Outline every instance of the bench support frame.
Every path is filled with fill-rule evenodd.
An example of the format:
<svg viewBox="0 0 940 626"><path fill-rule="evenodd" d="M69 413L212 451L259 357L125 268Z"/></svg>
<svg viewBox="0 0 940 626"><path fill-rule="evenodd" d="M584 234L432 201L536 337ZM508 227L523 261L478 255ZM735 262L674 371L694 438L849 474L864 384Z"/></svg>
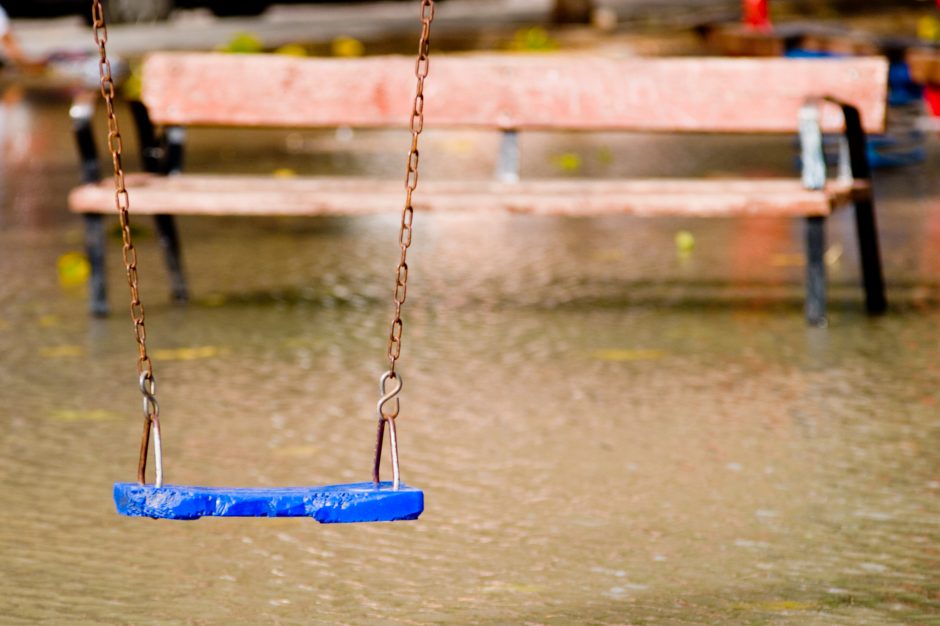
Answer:
<svg viewBox="0 0 940 626"><path fill-rule="evenodd" d="M130 103L139 140L144 170L149 173L158 173L171 176L180 174L183 167L185 136L185 129L178 127L168 127L159 138L145 106L137 100ZM182 262L179 238L174 216L166 214L156 214L154 219L171 284L171 297L175 303L187 303L189 298Z"/></svg>
<svg viewBox="0 0 940 626"><path fill-rule="evenodd" d="M806 289L805 312L807 323L815 327L823 327L827 325L827 279L825 263L826 235L826 218L819 216L805 217L805 240L807 261L806 266Z"/></svg>
<svg viewBox="0 0 940 626"><path fill-rule="evenodd" d="M104 216L100 214L83 214L85 230L84 243L87 257L91 268L90 291L90 313L96 317L103 317L109 314L106 282ZM83 183L94 183L100 181L100 166L92 126L94 105L78 98L69 109L81 163L81 178Z"/></svg>
<svg viewBox="0 0 940 626"><path fill-rule="evenodd" d="M158 138L143 103L133 102L131 106L139 139L143 169L151 173L172 174L181 172L182 167L184 133L167 131L164 137ZM104 221L104 214L90 213L83 216L85 230L84 245L91 269L89 289L91 314L96 317L106 317L110 311L107 298L106 261L106 237ZM80 158L82 183L97 183L101 178L99 157L93 131L94 104L92 100L79 97L72 105L70 113ZM174 217L170 215L155 215L154 220L170 278L172 299L177 303L188 302L188 291L184 276L179 239Z"/></svg>
<svg viewBox="0 0 940 626"><path fill-rule="evenodd" d="M887 307L873 200L869 193L853 199L866 310L870 314L884 313ZM158 135L144 105L135 101L131 106L138 134L144 171L174 176L182 171L186 133L182 126L168 126ZM825 262L826 218L822 216L805 217L806 283L805 312L807 323L812 326L825 326L827 322L827 280ZM90 308L93 316L105 316L109 313L105 275L105 234L103 214L85 214L85 246L91 267ZM871 170L867 154L867 140L859 111L851 105L837 102L842 110L845 126L842 155L840 159L839 174L870 185ZM819 101L810 101L801 111L800 136L803 160L802 178L807 189L823 189L826 177L818 108ZM189 296L181 256L179 235L173 215L160 214L154 217L170 280L172 299L179 303L188 302ZM70 111L81 161L83 183L93 183L101 179L98 155L92 131L93 105L77 102ZM520 165L518 131L508 130L502 133L495 178L506 182L518 181Z"/></svg>
<svg viewBox="0 0 940 626"><path fill-rule="evenodd" d="M520 152L518 131L514 130L504 130L501 134L499 153L495 173L495 178L501 182L510 183L517 183L520 179Z"/></svg>
<svg viewBox="0 0 940 626"><path fill-rule="evenodd" d="M866 309L869 314L875 315L884 313L887 308L887 303L878 238L873 196L869 195L855 200L854 208L861 266L862 284L864 289ZM845 134L847 143L850 169L854 180L870 182L872 177L867 148L867 139L858 110L850 105L840 103L845 121Z"/></svg>
<svg viewBox="0 0 940 626"><path fill-rule="evenodd" d="M855 197L853 201L866 311L873 315L885 313L887 306L873 199L871 192L871 168L868 160L867 139L858 109L850 105L833 101L841 108L845 125L839 167L839 176L849 177L854 181L866 183L867 193ZM806 292L805 311L807 322L812 326L827 326L827 282L825 262L826 235L825 230L826 217L807 217L805 224L806 266ZM807 189L821 189L826 181L825 162L819 118L818 101L811 101L802 108L800 115L800 137L802 161L802 180Z"/></svg>

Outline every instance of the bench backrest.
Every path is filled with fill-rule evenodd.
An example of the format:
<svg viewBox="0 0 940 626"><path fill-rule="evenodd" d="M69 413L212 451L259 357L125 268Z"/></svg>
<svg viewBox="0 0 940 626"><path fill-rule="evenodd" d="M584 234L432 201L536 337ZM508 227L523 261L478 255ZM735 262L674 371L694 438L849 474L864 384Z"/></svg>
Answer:
<svg viewBox="0 0 940 626"><path fill-rule="evenodd" d="M620 58L570 53L541 55L497 54L433 57L426 87L426 126L433 127L452 126L510 130L540 129L715 132L796 132L799 109L807 97L830 96L857 106L867 131L883 130L887 95L887 61L877 58L812 59ZM143 99L155 123L182 125L285 127L400 127L408 124L414 91L414 61L404 57L370 57L354 59L301 58L273 55L237 55L194 53L156 53L146 58L143 75ZM843 124L837 107L825 107L822 121L825 130L838 130Z"/></svg>

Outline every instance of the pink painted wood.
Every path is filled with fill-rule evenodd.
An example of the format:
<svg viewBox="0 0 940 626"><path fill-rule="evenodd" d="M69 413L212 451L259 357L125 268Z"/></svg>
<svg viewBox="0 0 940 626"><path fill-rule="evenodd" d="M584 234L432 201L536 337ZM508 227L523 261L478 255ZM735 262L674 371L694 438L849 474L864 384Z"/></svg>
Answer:
<svg viewBox="0 0 940 626"><path fill-rule="evenodd" d="M673 179L628 180L565 179L561 180L530 180L512 184L489 181L423 181L414 205L417 211L494 213L509 212L526 214L579 216L621 214L644 216L684 215L702 217L717 217L747 215L788 216L826 215L867 189L864 185L831 181L824 191L805 190L798 179L695 180ZM283 179L261 176L219 176L187 175L168 177L140 174L127 176L127 185L132 190L131 209L134 214L220 215L280 215L284 216L394 214L400 211L401 181L348 178L305 178ZM71 211L98 213L113 211L113 185L107 182L78 187L68 196Z"/></svg>
<svg viewBox="0 0 940 626"><path fill-rule="evenodd" d="M858 106L867 131L883 131L887 88L887 61L879 58L824 59L614 58L586 54L506 55L436 56L426 88L427 99L426 122L428 127L458 126L483 128L722 132L796 132L799 107L807 97L831 96ZM161 124L281 127L394 127L408 124L414 87L413 61L403 57L375 57L356 59L308 59L271 55L236 55L193 53L155 53L146 58L143 75L143 99L154 121ZM824 129L834 131L842 127L841 115L835 107L825 107L823 118Z"/></svg>

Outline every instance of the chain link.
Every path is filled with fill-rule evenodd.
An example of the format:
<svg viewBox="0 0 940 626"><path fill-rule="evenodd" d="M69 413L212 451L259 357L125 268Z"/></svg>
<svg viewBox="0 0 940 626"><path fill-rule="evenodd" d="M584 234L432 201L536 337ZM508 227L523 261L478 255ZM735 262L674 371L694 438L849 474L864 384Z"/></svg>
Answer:
<svg viewBox="0 0 940 626"><path fill-rule="evenodd" d="M429 72L430 27L434 16L434 0L421 0L421 21L422 27L417 58L415 63L416 93L410 119L410 130L412 138L407 160L405 179L406 196L401 220L399 237L400 255L396 270L396 278L394 294L394 313L390 328L387 352L391 377L395 377L396 364L401 352L401 344L403 329L401 310L406 298L408 274L407 254L412 242L414 210L412 204L412 197L418 183L420 154L418 147L418 140L424 126L424 84Z"/></svg>
<svg viewBox="0 0 940 626"><path fill-rule="evenodd" d="M92 14L94 41L98 48L99 60L100 91L106 107L108 132L107 141L113 164L115 189L114 202L119 215L123 244L122 255L130 291L130 309L138 351L137 371L144 400L144 431L142 436L137 479L141 484L145 483L147 457L151 430L155 432L155 453L158 471L155 484L159 487L162 483L162 455L159 448L160 432L159 411L155 396L155 382L152 363L147 352L144 308L139 295L137 260L137 251L133 244L129 215L129 195L125 185L125 174L123 168L123 142L119 127L114 104L116 90L106 48L108 33L102 0L92 0Z"/></svg>
<svg viewBox="0 0 940 626"><path fill-rule="evenodd" d="M399 236L400 254L396 269L393 297L394 307L386 354L389 362L389 369L383 375L380 381L381 398L378 404L378 426L373 471L373 481L377 486L380 482L381 456L386 422L390 423L391 447L393 466L393 489L399 489L398 449L395 422L400 410L398 394L401 389L401 377L396 371L396 364L401 355L402 337L404 327L401 315L402 307L406 299L409 268L407 261L408 250L412 244L414 211L412 201L414 192L418 186L420 154L418 147L419 137L424 127L424 84L429 72L430 29L434 16L435 7L434 0L421 0L421 31L417 56L415 64L416 90L409 124L411 139L404 182L405 186L405 200L401 218ZM395 408L388 410L384 408L393 399ZM388 382L396 386L391 391L387 391Z"/></svg>

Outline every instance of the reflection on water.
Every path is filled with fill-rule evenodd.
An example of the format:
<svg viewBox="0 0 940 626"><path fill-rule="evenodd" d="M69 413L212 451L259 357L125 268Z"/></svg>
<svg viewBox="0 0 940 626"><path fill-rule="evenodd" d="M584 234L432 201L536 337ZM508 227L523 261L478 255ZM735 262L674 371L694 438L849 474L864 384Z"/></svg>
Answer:
<svg viewBox="0 0 940 626"><path fill-rule="evenodd" d="M110 483L133 477L139 421L132 338L115 240L109 263L113 318L90 320L84 290L58 286L56 259L81 245L81 222L64 211L64 195L78 177L63 101L20 101L3 107L0 227L0 613L4 623L691 624L940 624L940 452L937 277L940 266L940 201L930 165L881 176L881 219L894 310L882 320L862 316L849 212L831 223L833 308L829 330L807 329L803 324L799 224L783 220L584 220L418 215L402 365L406 383L401 424L404 479L426 490L427 510L419 523L329 528L304 520L210 520L176 523L121 519L112 510ZM195 304L174 309L150 225L140 219L143 292L160 387L168 480L183 483L273 485L363 480L369 473L376 378L381 371L394 261L395 216L360 219L188 219L180 221ZM524 176L557 174L560 155L577 154L580 172L598 176L718 173L735 170L787 172L792 154L787 140L536 135L523 138ZM271 133L193 132L190 168L400 173L401 134ZM424 153L429 177L489 174L498 140L488 135L431 133ZM674 234L684 228L696 236L693 252L677 256Z"/></svg>

